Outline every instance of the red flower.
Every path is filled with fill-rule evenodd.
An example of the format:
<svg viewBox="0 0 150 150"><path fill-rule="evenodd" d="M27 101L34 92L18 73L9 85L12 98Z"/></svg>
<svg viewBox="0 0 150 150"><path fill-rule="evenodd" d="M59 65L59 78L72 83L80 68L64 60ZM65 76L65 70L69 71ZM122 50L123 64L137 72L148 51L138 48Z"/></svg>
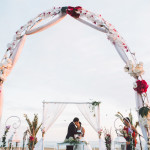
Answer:
<svg viewBox="0 0 150 150"><path fill-rule="evenodd" d="M78 11L82 9L83 8L79 6L75 7L68 6L68 9L67 7L66 13L70 15L75 18L79 18L80 14L75 11Z"/></svg>
<svg viewBox="0 0 150 150"><path fill-rule="evenodd" d="M32 136L30 136L29 140L32 141L34 141L34 137Z"/></svg>
<svg viewBox="0 0 150 150"><path fill-rule="evenodd" d="M138 80L135 82L137 83L137 87L133 89L136 91L140 94L145 93L146 93L149 86L145 80L140 80L142 81Z"/></svg>

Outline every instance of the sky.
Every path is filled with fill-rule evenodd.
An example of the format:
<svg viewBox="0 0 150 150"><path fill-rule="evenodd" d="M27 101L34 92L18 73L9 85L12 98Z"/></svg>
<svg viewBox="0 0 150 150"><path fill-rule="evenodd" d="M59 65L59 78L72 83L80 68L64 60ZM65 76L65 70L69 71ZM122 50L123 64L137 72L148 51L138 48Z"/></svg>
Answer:
<svg viewBox="0 0 150 150"><path fill-rule="evenodd" d="M27 127L23 114L27 114L32 119L36 112L39 116L40 123L42 119L42 101L90 101L92 100L101 101L101 126L108 129L112 128L114 134L114 128L115 114L119 111L126 117L131 109L136 121L135 100L133 86L134 79L129 76L123 69L125 65L117 53L115 49L107 39L105 34L91 28L75 20L68 15L66 18L56 25L42 32L28 36L25 45L18 61L4 84L4 98L2 124L4 127L7 118L14 115L20 117L21 121L21 125L18 131L20 138ZM137 60L143 62L145 73L143 77L150 84L150 46L149 42L150 28L150 1L148 0L125 0L127 1L118 0L63 0L1 0L0 8L0 58L2 58L6 50L7 43L11 42L15 33L20 27L39 14L55 6L80 6L94 13L101 14L103 18L115 26L115 27L126 41L132 51L136 53ZM79 117L86 130L86 135L88 140L96 140L96 135L94 131L89 125L75 106L69 104L65 110L52 127L46 134L45 140L50 141L63 140L66 135L67 127L70 122L75 116ZM40 138L40 133L38 137Z"/></svg>

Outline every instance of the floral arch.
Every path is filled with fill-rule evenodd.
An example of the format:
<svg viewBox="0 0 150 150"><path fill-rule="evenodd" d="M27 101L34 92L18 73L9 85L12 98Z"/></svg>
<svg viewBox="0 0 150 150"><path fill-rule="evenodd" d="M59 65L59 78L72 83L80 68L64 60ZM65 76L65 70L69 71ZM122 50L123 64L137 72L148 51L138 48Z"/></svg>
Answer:
<svg viewBox="0 0 150 150"><path fill-rule="evenodd" d="M5 54L1 61L0 66L0 121L1 119L2 114L3 92L3 82L4 82L14 66L20 54L24 44L27 36L33 34L40 32L54 25L63 19L64 19L67 14L69 15L78 21L93 28L106 34L107 38L114 46L116 50L125 64L125 72L128 72L135 80L134 86L133 88L135 91L135 96L137 112L141 129L144 137L145 139L148 143L149 144L150 133L149 132L148 114L149 110L150 110L148 105L149 103L147 95L147 90L148 86L145 80L143 80L142 76L144 72L143 69L143 64L140 62L138 62L135 56L135 53L132 53L125 41L120 35L116 29L100 15L98 15L82 8L83 7L73 7L67 6L69 7L55 7L51 9L40 14L23 26L20 27L20 28L15 34L12 42L7 45L7 49ZM53 17L55 18L51 21L43 25L36 27L36 25L40 23L42 21L51 18Z"/></svg>

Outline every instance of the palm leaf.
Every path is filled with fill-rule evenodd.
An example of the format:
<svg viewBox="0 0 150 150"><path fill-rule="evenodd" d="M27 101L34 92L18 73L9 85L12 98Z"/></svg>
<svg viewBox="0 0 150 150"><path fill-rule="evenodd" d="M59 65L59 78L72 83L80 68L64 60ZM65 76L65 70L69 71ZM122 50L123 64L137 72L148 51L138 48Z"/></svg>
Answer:
<svg viewBox="0 0 150 150"><path fill-rule="evenodd" d="M37 129L35 131L35 136L39 130L41 128L42 122Z"/></svg>
<svg viewBox="0 0 150 150"><path fill-rule="evenodd" d="M131 112L129 113L129 117L131 125L133 125L133 116Z"/></svg>
<svg viewBox="0 0 150 150"><path fill-rule="evenodd" d="M27 115L25 113L24 116L29 126L29 129L32 134L33 129L32 124Z"/></svg>
<svg viewBox="0 0 150 150"><path fill-rule="evenodd" d="M139 127L139 122L136 122L135 127L136 129L138 125Z"/></svg>
<svg viewBox="0 0 150 150"><path fill-rule="evenodd" d="M38 122L38 115L36 114L34 114L33 126L34 130L37 128Z"/></svg>
<svg viewBox="0 0 150 150"><path fill-rule="evenodd" d="M114 116L118 117L123 123L123 118L124 118L122 114L119 112L116 112L118 113Z"/></svg>

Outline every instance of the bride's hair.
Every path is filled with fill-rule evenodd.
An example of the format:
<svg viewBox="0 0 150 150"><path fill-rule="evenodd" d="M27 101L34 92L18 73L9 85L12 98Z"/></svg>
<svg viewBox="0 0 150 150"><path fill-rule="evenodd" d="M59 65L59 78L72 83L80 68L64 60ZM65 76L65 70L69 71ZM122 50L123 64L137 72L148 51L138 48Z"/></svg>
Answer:
<svg viewBox="0 0 150 150"><path fill-rule="evenodd" d="M127 117L123 119L125 120L129 123L131 123L130 119L128 118L130 117Z"/></svg>
<svg viewBox="0 0 150 150"><path fill-rule="evenodd" d="M82 125L81 121L80 123L79 121L80 127Z"/></svg>

